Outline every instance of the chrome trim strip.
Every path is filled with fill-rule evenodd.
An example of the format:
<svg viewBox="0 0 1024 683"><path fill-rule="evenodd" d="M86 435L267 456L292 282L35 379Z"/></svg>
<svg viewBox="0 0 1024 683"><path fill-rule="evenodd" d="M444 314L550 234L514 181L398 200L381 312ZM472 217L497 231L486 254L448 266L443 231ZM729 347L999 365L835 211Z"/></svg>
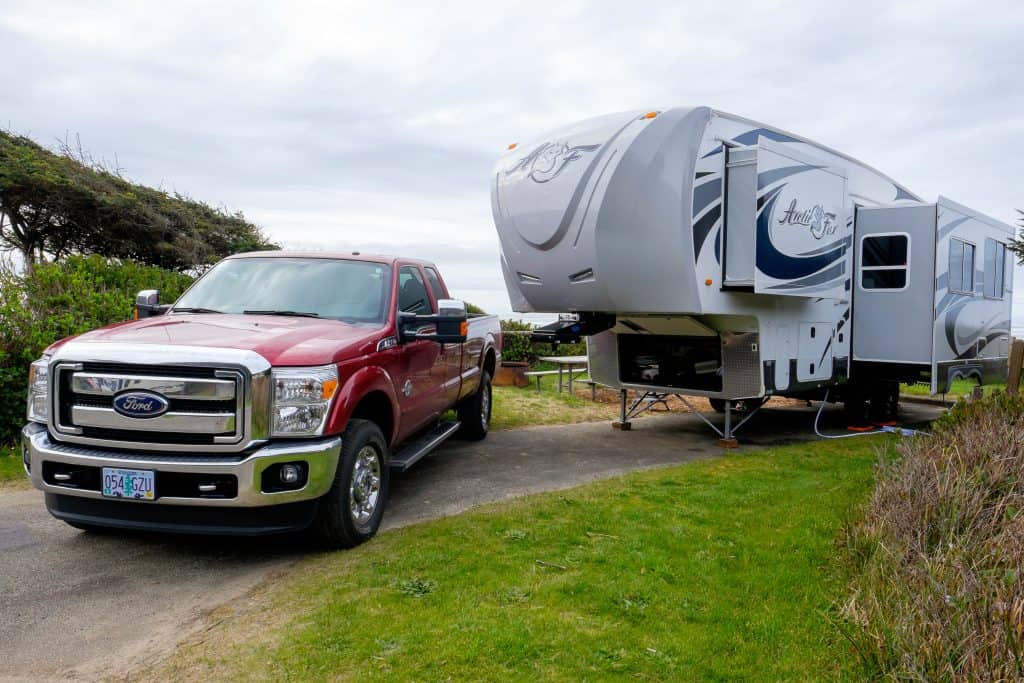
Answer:
<svg viewBox="0 0 1024 683"><path fill-rule="evenodd" d="M42 425L28 425L22 432L22 442L28 448L31 465L30 480L36 488L48 493L108 500L98 492L46 484L42 479L42 461L59 462L84 466L129 468L155 470L159 486L159 472L175 472L218 475L235 475L238 483L238 496L233 499L161 497L153 501L122 500L123 504L204 506L215 507L253 507L315 499L326 494L333 482L340 454L342 439L338 437L311 441L268 444L240 460L213 457L207 459L169 455L163 459L159 454L139 453L108 453L102 450L69 445L53 440ZM264 493L260 490L263 471L272 464L305 460L309 465L309 478L306 486L299 490Z"/></svg>
<svg viewBox="0 0 1024 683"><path fill-rule="evenodd" d="M100 396L112 396L123 391L132 390L143 390L156 392L167 398L195 400L220 401L234 399L236 394L234 381L222 379L178 378L171 376L146 376L110 373L97 373L75 372L71 379L72 389L76 394Z"/></svg>
<svg viewBox="0 0 1024 683"><path fill-rule="evenodd" d="M149 432L173 432L195 434L222 434L235 431L235 414L228 413L168 412L153 418L133 418L121 414L112 408L92 406L71 405L71 416L73 424L77 427L90 427Z"/></svg>
<svg viewBox="0 0 1024 683"><path fill-rule="evenodd" d="M81 371L85 362L166 366L171 378L175 366L214 368L219 379L237 378L236 401L236 434L228 436L214 436L214 443L200 446L203 451L211 454L243 451L262 444L270 437L270 362L254 351L212 347L182 346L163 346L155 344L103 342L90 340L88 332L84 337L67 342L56 351L51 358L49 379L50 383L51 409L49 419L50 431L61 441L78 444L158 452L196 452L197 445L99 439L83 436L80 428L59 424L60 386L58 372L71 370Z"/></svg>
<svg viewBox="0 0 1024 683"><path fill-rule="evenodd" d="M155 344L90 341L87 334L82 338L75 339L64 344L53 354L52 361L89 362L102 362L149 365L184 365L204 367L240 367L253 374L270 370L271 365L265 358L253 351L214 347L163 345ZM170 326L176 322L167 322Z"/></svg>

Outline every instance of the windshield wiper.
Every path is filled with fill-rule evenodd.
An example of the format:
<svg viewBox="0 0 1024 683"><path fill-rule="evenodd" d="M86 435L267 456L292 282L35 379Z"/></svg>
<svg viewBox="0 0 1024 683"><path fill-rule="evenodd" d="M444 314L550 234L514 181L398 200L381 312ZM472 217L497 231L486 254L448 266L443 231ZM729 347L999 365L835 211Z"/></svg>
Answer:
<svg viewBox="0 0 1024 683"><path fill-rule="evenodd" d="M243 313L249 315L268 315L287 316L304 317L318 318L322 317L318 313L284 310L244 310Z"/></svg>
<svg viewBox="0 0 1024 683"><path fill-rule="evenodd" d="M222 311L208 308L198 307L184 307L180 308L176 308L172 309L171 313L195 313L218 314L224 313Z"/></svg>

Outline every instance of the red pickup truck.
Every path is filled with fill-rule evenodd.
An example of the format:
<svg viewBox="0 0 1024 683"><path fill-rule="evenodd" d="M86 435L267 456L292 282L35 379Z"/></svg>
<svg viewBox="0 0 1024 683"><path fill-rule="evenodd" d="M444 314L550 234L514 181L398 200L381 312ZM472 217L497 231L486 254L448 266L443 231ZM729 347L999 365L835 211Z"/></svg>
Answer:
<svg viewBox="0 0 1024 683"><path fill-rule="evenodd" d="M489 430L492 377L501 355L501 332L496 316L468 316L464 302L452 299L435 265L420 260L352 254L261 252L226 258L201 277L173 305L160 305L153 289L138 294L137 318L54 343L31 367L27 425L22 434L24 466L34 486L44 491L48 510L78 528L113 527L200 533L263 534L308 530L333 547L351 547L375 534L388 496L390 470L404 470L453 435L482 440ZM458 418L445 420L451 408Z"/></svg>

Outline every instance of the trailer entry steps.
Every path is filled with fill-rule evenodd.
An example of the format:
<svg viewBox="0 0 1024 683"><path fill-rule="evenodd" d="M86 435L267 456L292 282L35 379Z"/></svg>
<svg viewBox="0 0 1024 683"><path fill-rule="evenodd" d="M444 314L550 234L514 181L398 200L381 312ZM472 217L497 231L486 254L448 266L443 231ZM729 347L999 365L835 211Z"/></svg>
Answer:
<svg viewBox="0 0 1024 683"><path fill-rule="evenodd" d="M401 450L391 456L389 463L392 470L403 472L435 449L456 433L462 423L456 421L442 422L435 427L422 433L408 442Z"/></svg>

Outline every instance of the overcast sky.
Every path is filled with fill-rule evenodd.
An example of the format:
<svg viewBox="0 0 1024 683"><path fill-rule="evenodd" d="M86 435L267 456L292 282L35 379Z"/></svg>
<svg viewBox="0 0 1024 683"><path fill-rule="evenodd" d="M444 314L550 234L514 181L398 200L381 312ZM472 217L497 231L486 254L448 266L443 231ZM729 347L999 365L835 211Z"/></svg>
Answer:
<svg viewBox="0 0 1024 683"><path fill-rule="evenodd" d="M940 193L1010 223L1024 202L1024 2L856 2L847 7L814 1L741 3L631 2L444 3L326 2L0 2L0 123L45 144L75 134L95 157L117 163L130 178L243 212L286 247L354 248L428 257L439 262L454 293L497 313L510 311L499 270L497 240L490 213L488 179L493 163L509 142L527 140L578 119L620 110L704 104L806 135L871 164L931 201ZM1015 324L1024 323L1024 307L1018 307Z"/></svg>

